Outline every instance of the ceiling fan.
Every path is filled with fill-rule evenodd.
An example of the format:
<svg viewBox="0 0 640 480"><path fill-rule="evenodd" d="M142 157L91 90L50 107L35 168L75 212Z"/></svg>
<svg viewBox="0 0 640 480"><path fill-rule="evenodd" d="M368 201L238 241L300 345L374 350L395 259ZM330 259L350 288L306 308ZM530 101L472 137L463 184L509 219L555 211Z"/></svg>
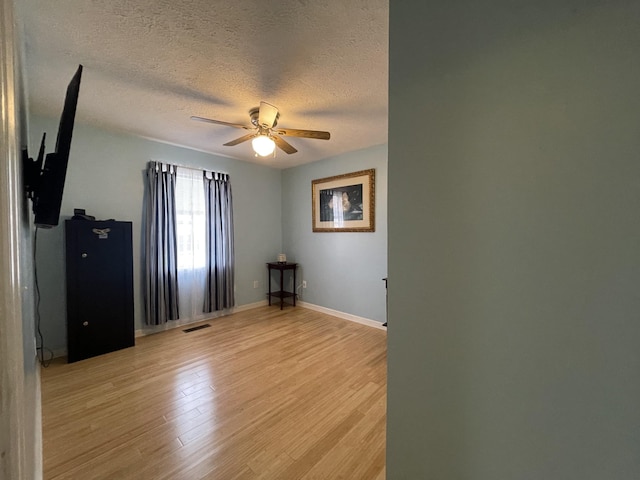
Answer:
<svg viewBox="0 0 640 480"><path fill-rule="evenodd" d="M330 139L330 133L325 131L275 128L280 115L278 109L274 106L265 102L260 102L260 106L251 109L249 113L250 117L251 125L245 125L227 122L196 116L190 116L192 120L228 126L252 131L253 132L226 143L223 146L234 146L239 144L248 140L252 140L252 146L257 155L265 157L271 155L274 151L276 146L288 154L296 153L298 150L281 137L288 136L306 138L328 140Z"/></svg>

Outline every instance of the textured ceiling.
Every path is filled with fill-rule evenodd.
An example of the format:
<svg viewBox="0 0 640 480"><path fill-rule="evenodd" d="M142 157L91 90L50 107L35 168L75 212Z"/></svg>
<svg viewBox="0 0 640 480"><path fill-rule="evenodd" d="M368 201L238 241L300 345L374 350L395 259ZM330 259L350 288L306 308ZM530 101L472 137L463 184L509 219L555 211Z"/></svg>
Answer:
<svg viewBox="0 0 640 480"><path fill-rule="evenodd" d="M35 113L57 117L61 111L65 87L80 62L85 66L76 121L115 131L119 131L229 157L284 168L387 142L388 108L388 0L283 0L279 1L151 0L22 0L26 45L26 63L30 108ZM245 130L190 121L191 114L236 123L249 124L248 110L263 100L277 106L280 111L279 127L331 131L331 141L285 137L299 152L290 156L279 150L275 158L255 158L248 141L232 148L221 145L245 134Z"/></svg>

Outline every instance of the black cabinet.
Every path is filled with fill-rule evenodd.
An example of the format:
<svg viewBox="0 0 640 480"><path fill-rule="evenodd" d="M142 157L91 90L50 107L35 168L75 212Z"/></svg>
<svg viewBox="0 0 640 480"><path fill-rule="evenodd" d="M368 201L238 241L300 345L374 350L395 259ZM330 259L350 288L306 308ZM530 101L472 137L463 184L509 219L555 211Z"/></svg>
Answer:
<svg viewBox="0 0 640 480"><path fill-rule="evenodd" d="M132 226L131 222L74 220L67 220L65 224L66 244L67 316L67 335L68 361L73 362L135 345L134 342Z"/></svg>

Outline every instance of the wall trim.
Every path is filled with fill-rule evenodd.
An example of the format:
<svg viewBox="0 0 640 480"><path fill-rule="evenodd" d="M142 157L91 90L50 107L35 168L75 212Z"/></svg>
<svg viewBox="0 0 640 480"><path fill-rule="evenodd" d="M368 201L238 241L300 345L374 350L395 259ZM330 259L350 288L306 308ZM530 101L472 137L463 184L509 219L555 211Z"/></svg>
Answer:
<svg viewBox="0 0 640 480"><path fill-rule="evenodd" d="M257 302L240 306L234 308L232 313L240 312L265 306L269 305L267 300L263 300L258 302Z"/></svg>
<svg viewBox="0 0 640 480"><path fill-rule="evenodd" d="M170 321L164 324L155 326L147 326L141 329L137 329L135 332L135 337L137 338L170 330L192 324L199 323L230 315L239 312L256 308L267 305L267 300L243 305L217 312L213 312L199 317L180 320Z"/></svg>
<svg viewBox="0 0 640 480"><path fill-rule="evenodd" d="M323 313L343 319L371 327L387 331L386 327L382 326L382 322L380 322L362 317L339 311L320 306L302 301L298 301L297 305L305 308Z"/></svg>
<svg viewBox="0 0 640 480"><path fill-rule="evenodd" d="M212 314L202 318L171 321L158 326L135 330L135 338L142 337L170 330L188 325L202 322L257 308L269 305L266 299L255 303L247 304ZM356 323L386 331L386 327L383 327L381 322L320 306L302 301L297 301L297 306L311 310L316 311ZM65 348L53 352L55 358L66 356L67 352Z"/></svg>
<svg viewBox="0 0 640 480"><path fill-rule="evenodd" d="M52 350L52 355L51 359L53 359L67 356L67 349L65 348L61 349L58 349Z"/></svg>

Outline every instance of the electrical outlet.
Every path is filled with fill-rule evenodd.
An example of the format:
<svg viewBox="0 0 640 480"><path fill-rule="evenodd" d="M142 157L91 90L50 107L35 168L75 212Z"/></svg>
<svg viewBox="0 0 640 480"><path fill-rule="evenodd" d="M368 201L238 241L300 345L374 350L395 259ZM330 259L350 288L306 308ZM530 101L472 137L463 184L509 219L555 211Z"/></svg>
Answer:
<svg viewBox="0 0 640 480"><path fill-rule="evenodd" d="M255 280L253 282L253 288L255 289L259 288L259 281Z"/></svg>
<svg viewBox="0 0 640 480"><path fill-rule="evenodd" d="M302 283L302 287L306 289L307 288L307 284L306 280L303 280Z"/></svg>

